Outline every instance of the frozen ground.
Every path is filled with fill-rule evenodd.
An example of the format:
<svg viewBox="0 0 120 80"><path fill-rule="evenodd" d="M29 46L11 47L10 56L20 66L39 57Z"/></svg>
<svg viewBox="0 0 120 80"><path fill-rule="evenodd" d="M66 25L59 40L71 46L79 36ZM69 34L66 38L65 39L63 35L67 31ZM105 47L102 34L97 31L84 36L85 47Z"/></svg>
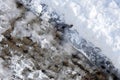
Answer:
<svg viewBox="0 0 120 80"><path fill-rule="evenodd" d="M67 44L64 44L67 42L61 42L62 40L62 36L61 38L62 33L56 31L53 27L48 21L50 17L45 14L42 17L43 20L39 20L38 16L41 12L41 6L38 4L42 3L47 4L49 8L56 12L60 15L61 20L68 24L73 25L72 29L76 29L82 37L91 42L96 46L100 47L102 50L104 55L106 55L113 62L116 67L120 70L120 61L119 63L120 57L120 33L119 35L120 29L120 15L119 0L98 0L61 0L35 0L32 6L34 10L31 10L35 12L28 11L22 4L14 2L16 1L14 0L0 0L0 79L7 80L87 80L97 80L114 80L107 74L99 71L99 69L94 70L95 66L92 65L84 56L80 54L75 54L80 52L74 49L71 45ZM21 1L30 1L28 0L18 0ZM36 15L32 13L38 13ZM29 9L29 4L28 7Z"/></svg>

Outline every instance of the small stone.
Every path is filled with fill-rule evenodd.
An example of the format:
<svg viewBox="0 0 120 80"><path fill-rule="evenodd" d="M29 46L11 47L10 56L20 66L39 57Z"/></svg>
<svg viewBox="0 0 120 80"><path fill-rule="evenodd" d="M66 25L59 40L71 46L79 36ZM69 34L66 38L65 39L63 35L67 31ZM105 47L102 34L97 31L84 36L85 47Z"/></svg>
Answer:
<svg viewBox="0 0 120 80"><path fill-rule="evenodd" d="M24 37L23 40L22 40L25 45L30 45L32 42L32 40L28 39L30 38Z"/></svg>

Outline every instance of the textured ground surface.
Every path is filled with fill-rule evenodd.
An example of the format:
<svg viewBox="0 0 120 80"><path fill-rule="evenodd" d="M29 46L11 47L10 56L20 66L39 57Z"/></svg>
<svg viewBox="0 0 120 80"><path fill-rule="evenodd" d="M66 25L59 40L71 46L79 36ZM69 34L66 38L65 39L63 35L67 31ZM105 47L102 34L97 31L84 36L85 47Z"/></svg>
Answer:
<svg viewBox="0 0 120 80"><path fill-rule="evenodd" d="M93 65L81 54L77 54L81 52L79 52L72 47L69 43L63 42L62 41L62 33L53 28L53 26L47 22L42 20L40 20L32 13L28 10L23 7L22 4L17 3L13 0L9 1L10 0L0 0L0 51L0 80L113 80L108 75L104 73L99 71L98 69L94 69Z"/></svg>

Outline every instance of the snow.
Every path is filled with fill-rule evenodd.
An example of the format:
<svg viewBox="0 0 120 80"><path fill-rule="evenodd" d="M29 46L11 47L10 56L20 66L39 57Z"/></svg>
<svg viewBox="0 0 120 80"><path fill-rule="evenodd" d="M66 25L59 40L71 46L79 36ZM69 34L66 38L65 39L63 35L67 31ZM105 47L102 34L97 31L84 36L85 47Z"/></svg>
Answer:
<svg viewBox="0 0 120 80"><path fill-rule="evenodd" d="M40 69L39 71L35 71L29 74L29 76L28 76L30 79L43 80L44 78L48 79L48 75L47 77ZM36 79L36 75L35 77L36 74L38 78Z"/></svg>
<svg viewBox="0 0 120 80"><path fill-rule="evenodd" d="M42 6L38 4L43 3L44 3L48 5L48 7L59 14L61 19L63 19L64 22L68 24L73 24L73 30L75 29L76 31L80 33L78 34L87 40L91 42L96 46L100 47L102 50L104 55L111 59L111 60L118 69L120 70L120 0L88 0L41 0L31 0L34 2L31 2L32 7L37 15L39 15L40 14L42 10ZM46 34L42 36L39 35L39 32L43 32L40 30L47 31L47 27L45 27L46 25L50 27L51 27L51 25L44 22L49 20L50 16L46 15L49 13L46 13L41 17L46 21L34 23L33 25L30 25L29 22L34 19L36 19L36 17L33 13L29 12L26 12L24 16L26 17L21 19L23 20L20 20L16 21L14 30L13 31L11 34L12 36L21 38L26 37L26 36L31 38L34 41L32 42L36 42L41 45L41 48L45 48L50 47L50 40L54 38L50 35L46 35ZM9 4L9 0L4 0L6 1L0 0L1 4L0 5L0 10L2 13L6 13L4 15L0 15L0 39L1 42L4 37L1 33L2 33L10 27L9 21L13 18L19 16L21 12L21 11L16 9L15 7L16 5L12 3L14 0L11 1ZM28 67L31 71L34 65L33 65L32 61L28 59L24 59L19 62L20 58L19 56L12 56L11 67L12 68L13 68L16 75L23 79L24 78L21 74L24 68ZM42 79L43 77L47 78L47 76L39 70L40 71L35 71L29 74L29 78L33 79L36 73L39 73L39 78ZM1 64L0 68L0 75L4 76L3 74L7 73L7 69L5 73L3 70L5 69ZM71 47L68 46L70 45L65 45L63 47L68 48L70 48L65 51L68 52L72 52ZM51 47L51 49L56 50L56 48L55 47ZM2 60L0 60L0 65L1 63L2 65ZM76 37L79 37L75 35L73 35ZM10 75L9 73L6 75Z"/></svg>
<svg viewBox="0 0 120 80"><path fill-rule="evenodd" d="M4 37L3 35L0 35L0 43Z"/></svg>
<svg viewBox="0 0 120 80"><path fill-rule="evenodd" d="M98 0L100 1L96 0L62 0L56 1L58 0L41 0L41 2L46 4L59 14L62 17L64 17L65 22L69 24L73 24L74 25L73 29L75 29L79 32L80 36L84 37L86 39L102 49L104 55L105 55L109 58L110 58L114 65L120 70L120 62L119 64L120 56L120 15L119 0Z"/></svg>

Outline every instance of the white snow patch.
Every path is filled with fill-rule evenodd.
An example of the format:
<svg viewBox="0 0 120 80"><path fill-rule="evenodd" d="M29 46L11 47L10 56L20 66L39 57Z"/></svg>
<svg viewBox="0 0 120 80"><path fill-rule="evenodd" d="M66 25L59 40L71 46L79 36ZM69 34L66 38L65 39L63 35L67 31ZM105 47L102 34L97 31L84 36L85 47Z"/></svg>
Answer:
<svg viewBox="0 0 120 80"><path fill-rule="evenodd" d="M4 37L3 35L0 35L0 43Z"/></svg>
<svg viewBox="0 0 120 80"><path fill-rule="evenodd" d="M21 78L22 79L24 79L24 75L23 77L22 73L25 68L27 68L30 70L34 70L33 69L34 64L32 63L31 59L21 59L22 56L20 56L14 55L16 56L12 56L11 59L11 66L10 66L12 70L13 70L15 74L14 75Z"/></svg>
<svg viewBox="0 0 120 80"><path fill-rule="evenodd" d="M49 79L48 76L46 76L41 70L37 70L33 72L28 75L28 78L33 79L34 79L37 80L35 79L39 80L43 80L43 78Z"/></svg>

